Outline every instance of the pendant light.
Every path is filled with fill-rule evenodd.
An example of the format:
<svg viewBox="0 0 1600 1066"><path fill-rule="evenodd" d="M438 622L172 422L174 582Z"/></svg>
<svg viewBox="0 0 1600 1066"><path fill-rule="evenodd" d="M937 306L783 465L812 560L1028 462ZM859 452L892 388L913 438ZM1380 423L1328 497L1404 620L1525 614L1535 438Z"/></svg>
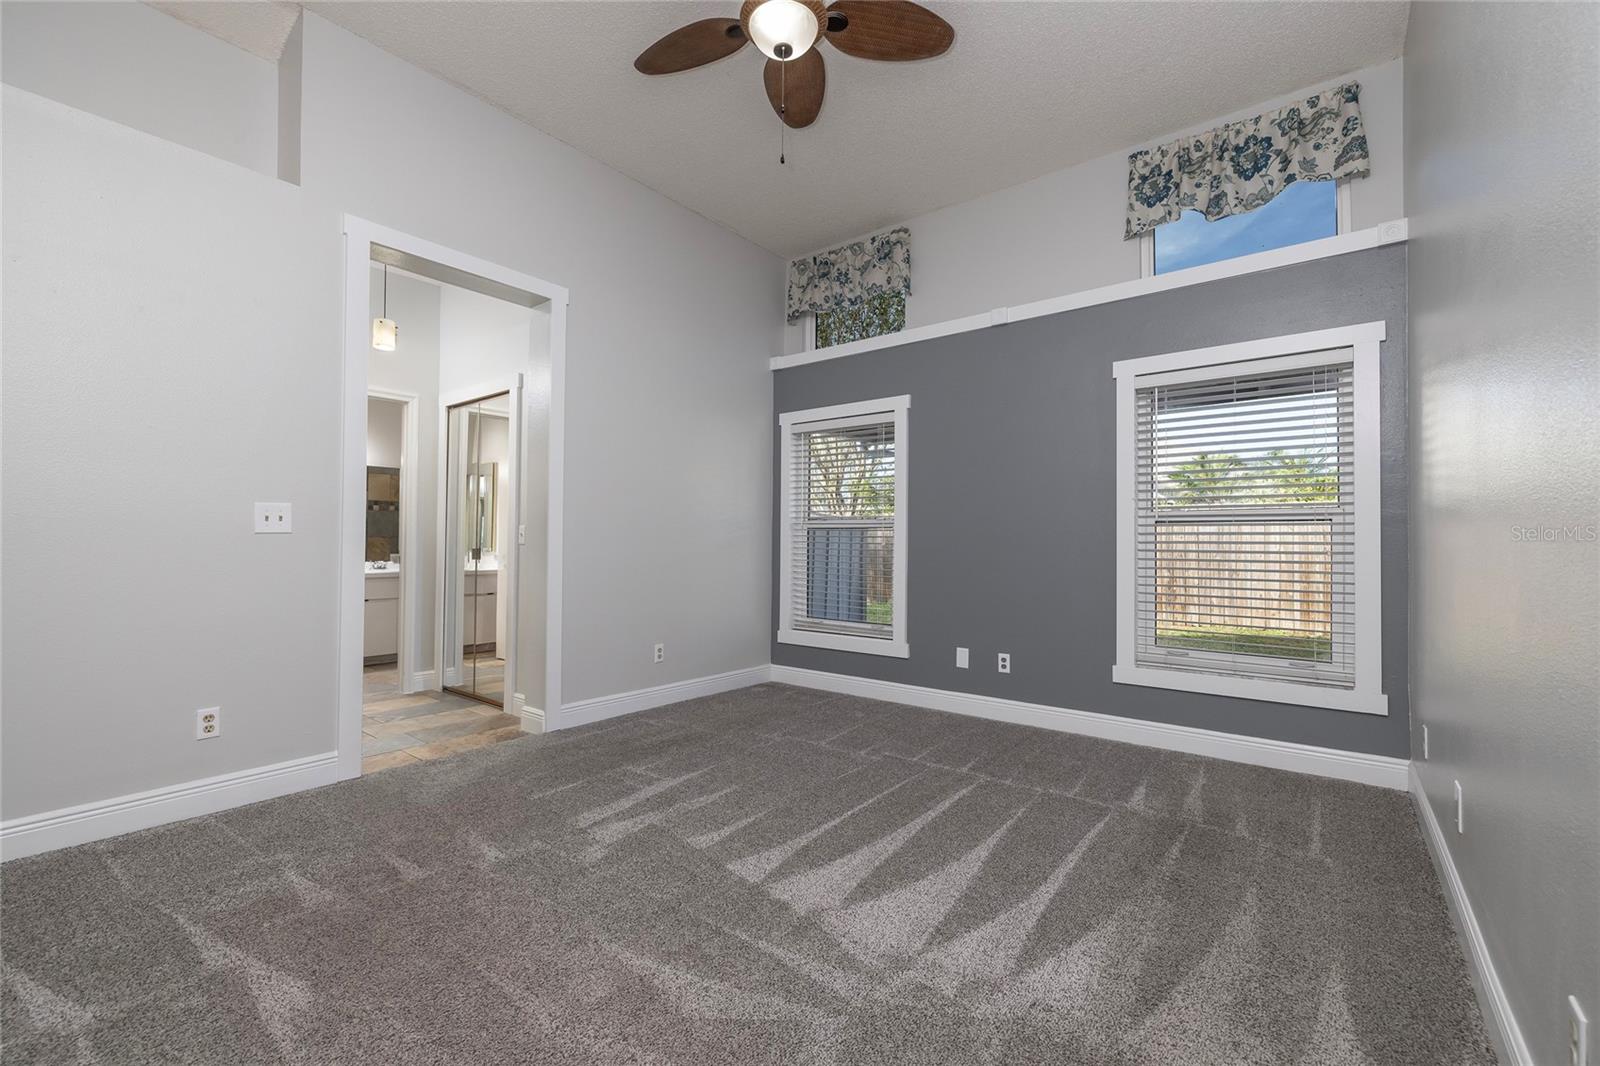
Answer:
<svg viewBox="0 0 1600 1066"><path fill-rule="evenodd" d="M396 349L398 329L397 324L387 317L387 283L388 267L385 263L383 279L383 317L375 318L372 323L372 346L375 350L391 352Z"/></svg>

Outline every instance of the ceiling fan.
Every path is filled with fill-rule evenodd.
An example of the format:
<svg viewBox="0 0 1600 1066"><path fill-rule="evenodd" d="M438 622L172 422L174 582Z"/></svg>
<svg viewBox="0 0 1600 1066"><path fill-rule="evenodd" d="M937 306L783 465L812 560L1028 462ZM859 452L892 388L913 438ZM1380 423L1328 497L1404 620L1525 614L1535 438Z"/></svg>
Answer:
<svg viewBox="0 0 1600 1066"><path fill-rule="evenodd" d="M640 54L633 65L643 74L659 75L691 69L731 55L751 40L768 59L763 77L768 98L781 120L790 128L803 128L815 121L822 106L826 78L823 58L815 45L825 38L843 53L865 59L903 61L931 58L947 51L954 39L954 30L944 19L911 0L836 0L825 8L821 0L744 0L738 18L713 18L696 21L664 36Z"/></svg>

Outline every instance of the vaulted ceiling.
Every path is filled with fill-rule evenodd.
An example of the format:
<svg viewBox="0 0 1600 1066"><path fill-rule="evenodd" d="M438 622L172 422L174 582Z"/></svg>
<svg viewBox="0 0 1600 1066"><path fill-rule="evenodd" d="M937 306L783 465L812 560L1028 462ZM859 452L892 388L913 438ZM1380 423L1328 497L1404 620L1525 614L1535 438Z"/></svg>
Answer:
<svg viewBox="0 0 1600 1066"><path fill-rule="evenodd" d="M694 19L737 16L739 0L643 2L484 3L473 0L314 2L305 6L399 57L441 76L772 251L795 254L1042 175L1400 55L1409 11L1404 3L1096 3L927 0L955 29L955 43L944 56L912 63L873 62L850 57L824 44L828 95L815 125L786 134L787 165L779 166L780 125L761 88L762 57L752 46L702 68L658 77L641 76L631 65L635 56L663 34ZM218 28L228 8L289 6L162 3L164 11L196 6L196 23L260 54L271 53L274 21L258 11L255 29Z"/></svg>

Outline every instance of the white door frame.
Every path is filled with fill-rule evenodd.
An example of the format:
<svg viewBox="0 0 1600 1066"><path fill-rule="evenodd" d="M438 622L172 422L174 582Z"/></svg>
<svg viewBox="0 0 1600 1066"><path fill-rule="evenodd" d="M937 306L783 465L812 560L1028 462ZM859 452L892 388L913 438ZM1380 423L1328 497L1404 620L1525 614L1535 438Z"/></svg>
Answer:
<svg viewBox="0 0 1600 1066"><path fill-rule="evenodd" d="M550 301L550 389L547 494L546 657L544 707L548 716L560 709L565 355L568 289L550 282L347 214L342 221L345 238L344 337L338 604L339 626L337 671L339 696L336 723L339 777L354 778L361 774L362 636L364 622L365 488L367 366L370 343L370 247L374 243L499 282Z"/></svg>
<svg viewBox="0 0 1600 1066"><path fill-rule="evenodd" d="M396 665L399 688L402 693L416 692L419 687L414 676L415 652L416 566L406 564L406 553L410 551L412 560L416 560L417 530L418 411L419 399L418 394L368 386L367 397L400 404L402 421L399 534L402 547L402 562L399 579L397 658Z"/></svg>

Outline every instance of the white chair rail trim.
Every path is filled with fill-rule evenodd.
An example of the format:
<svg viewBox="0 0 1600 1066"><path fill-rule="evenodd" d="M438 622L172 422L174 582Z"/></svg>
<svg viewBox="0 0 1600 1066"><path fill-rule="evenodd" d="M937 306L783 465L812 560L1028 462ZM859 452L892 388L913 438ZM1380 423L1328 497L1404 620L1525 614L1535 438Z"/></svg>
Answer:
<svg viewBox="0 0 1600 1066"><path fill-rule="evenodd" d="M1408 239L1408 219L1401 218L1369 228L1155 276L1150 276L1015 306L1006 307L840 345L770 358L769 369L777 371L1020 321L1302 263L1404 242Z"/></svg>

